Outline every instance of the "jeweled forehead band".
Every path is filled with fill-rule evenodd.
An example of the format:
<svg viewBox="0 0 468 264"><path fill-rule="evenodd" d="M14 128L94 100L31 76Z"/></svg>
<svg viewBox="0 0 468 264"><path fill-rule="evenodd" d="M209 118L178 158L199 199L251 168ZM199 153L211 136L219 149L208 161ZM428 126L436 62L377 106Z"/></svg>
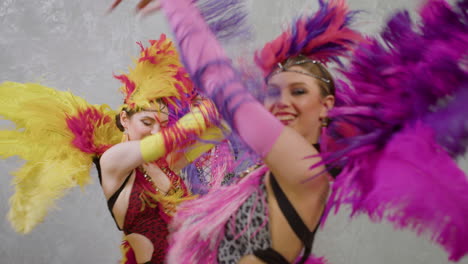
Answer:
<svg viewBox="0 0 468 264"><path fill-rule="evenodd" d="M323 65L320 61L308 59L301 60L291 63L289 59L283 64L281 63L277 63L278 69L269 74L266 80L269 80L272 76L281 72L292 72L307 75L313 77L322 81L326 83L326 84L330 84L331 80L315 74L301 71L288 69L289 68L293 66L300 65L307 63L312 63L318 65L319 68L322 73L324 73Z"/></svg>

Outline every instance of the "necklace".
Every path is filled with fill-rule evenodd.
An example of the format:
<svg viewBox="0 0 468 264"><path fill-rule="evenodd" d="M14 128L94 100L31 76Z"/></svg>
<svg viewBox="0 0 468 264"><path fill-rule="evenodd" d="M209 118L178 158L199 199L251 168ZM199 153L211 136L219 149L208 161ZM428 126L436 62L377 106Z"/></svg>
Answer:
<svg viewBox="0 0 468 264"><path fill-rule="evenodd" d="M151 177L147 174L146 170L142 167L140 168L146 181L152 184L152 185L157 193L158 192L166 196L174 193L181 188L180 179L177 174L174 173L169 167L166 161L165 161L161 159L156 162L156 164L167 177L169 178L170 182L170 186L168 190L164 191L156 185Z"/></svg>
<svg viewBox="0 0 468 264"><path fill-rule="evenodd" d="M263 164L259 162L255 164L247 168L247 169L240 173L240 178L243 178L248 175L252 172L254 171L262 165Z"/></svg>
<svg viewBox="0 0 468 264"><path fill-rule="evenodd" d="M154 188L156 192L163 193L161 194L167 195L167 192L162 191L154 182L150 176L145 172L147 171L143 171L144 174L143 175L145 179L146 180L150 183L151 183Z"/></svg>

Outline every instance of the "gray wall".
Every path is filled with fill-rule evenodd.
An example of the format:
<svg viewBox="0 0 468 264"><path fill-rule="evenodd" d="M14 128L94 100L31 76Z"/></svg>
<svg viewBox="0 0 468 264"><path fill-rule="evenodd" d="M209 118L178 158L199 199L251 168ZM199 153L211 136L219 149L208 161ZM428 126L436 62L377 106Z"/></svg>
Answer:
<svg viewBox="0 0 468 264"><path fill-rule="evenodd" d="M54 0L2 0L0 4L0 81L8 80L20 82L39 81L45 85L62 90L69 90L93 103L99 104L106 103L115 108L119 105L120 97L117 91L119 84L112 78L112 74L127 70L131 57L139 52L135 42L158 37L160 33L168 32L166 24L160 15L138 20L132 11L135 1L125 1L117 11L109 15L104 14L111 0L104 1L86 0L76 1ZM28 235L15 234L6 220L8 198L12 195L11 176L7 173L20 166L21 161L14 158L0 161L0 224L0 264L116 263L120 256L118 248L121 236L110 217L96 176L93 171L94 182L83 190L75 189L68 193L66 197L58 202L58 209L51 211L45 221ZM373 224L365 217L360 217L349 223L345 212L332 217L325 228L319 233L314 250L317 255L325 255L333 263L339 264L356 263L364 264L379 263L421 263L431 264L448 263L446 255L440 248L409 232L395 231L387 224ZM257 25L258 39L245 45L252 48L280 32L282 23L287 22L292 15L305 8L312 2L311 8L316 8L314 0L249 0L253 13L253 22ZM377 32L385 15L397 8L409 7L414 8L418 2L413 0L349 0L351 7L369 11L363 14L358 27L369 33ZM459 163L467 169L466 160ZM238 54L244 50L230 49ZM468 264L468 258L460 263Z"/></svg>

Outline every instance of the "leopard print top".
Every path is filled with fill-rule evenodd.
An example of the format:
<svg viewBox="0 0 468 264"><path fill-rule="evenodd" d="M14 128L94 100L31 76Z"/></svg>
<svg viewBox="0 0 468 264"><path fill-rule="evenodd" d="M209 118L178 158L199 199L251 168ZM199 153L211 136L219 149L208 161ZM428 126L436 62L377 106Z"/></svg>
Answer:
<svg viewBox="0 0 468 264"><path fill-rule="evenodd" d="M227 221L225 228L225 234L223 239L220 243L218 250L218 264L236 264L243 256L251 254L256 250L261 249L265 249L271 246L271 242L268 224L268 209L266 187L263 181L260 188L249 197L241 206L236 213Z"/></svg>

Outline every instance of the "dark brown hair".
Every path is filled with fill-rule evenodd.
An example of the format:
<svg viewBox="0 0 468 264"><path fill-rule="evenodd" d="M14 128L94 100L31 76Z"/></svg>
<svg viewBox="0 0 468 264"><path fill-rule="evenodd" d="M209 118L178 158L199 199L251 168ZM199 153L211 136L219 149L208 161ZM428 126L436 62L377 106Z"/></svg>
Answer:
<svg viewBox="0 0 468 264"><path fill-rule="evenodd" d="M120 118L120 113L122 112L119 112L115 117L115 122L117 127L120 131L124 132L125 129L122 124ZM137 112L134 110L128 110L124 108L122 111L125 111L127 115L128 119L129 118Z"/></svg>

